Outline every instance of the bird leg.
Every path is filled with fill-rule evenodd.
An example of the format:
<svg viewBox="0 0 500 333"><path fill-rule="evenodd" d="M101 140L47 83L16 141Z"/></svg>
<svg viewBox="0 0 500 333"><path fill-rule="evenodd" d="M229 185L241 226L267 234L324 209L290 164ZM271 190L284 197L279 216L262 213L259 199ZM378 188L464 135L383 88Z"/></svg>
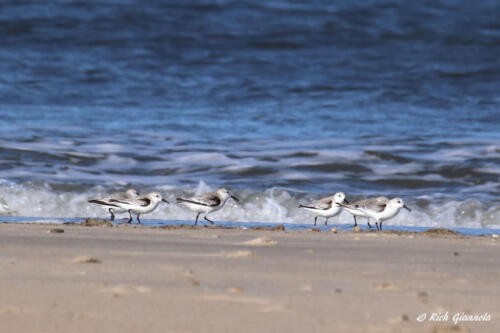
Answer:
<svg viewBox="0 0 500 333"><path fill-rule="evenodd" d="M355 223L354 226L355 228L357 225L357 220L355 215L353 215Z"/></svg>
<svg viewBox="0 0 500 333"><path fill-rule="evenodd" d="M201 213L198 213L196 217L195 224L193 225L197 225L198 220L199 216Z"/></svg>
<svg viewBox="0 0 500 333"><path fill-rule="evenodd" d="M328 220L330 218L327 217L325 221L325 226L327 226Z"/></svg>
<svg viewBox="0 0 500 333"><path fill-rule="evenodd" d="M204 219L212 224L214 224L214 222L206 217L205 215L204 218Z"/></svg>
<svg viewBox="0 0 500 333"><path fill-rule="evenodd" d="M131 223L131 222L133 218L131 212L131 210L128 210L129 216L129 221L128 219L127 223Z"/></svg>
<svg viewBox="0 0 500 333"><path fill-rule="evenodd" d="M140 215L141 214L137 214L137 220L139 224L142 224L142 222L141 222L139 217Z"/></svg>
<svg viewBox="0 0 500 333"><path fill-rule="evenodd" d="M316 224L318 216L316 216L314 220L314 226L316 226Z"/></svg>
<svg viewBox="0 0 500 333"><path fill-rule="evenodd" d="M371 227L372 229L372 227L369 221L370 220L368 217L367 223L370 229Z"/></svg>
<svg viewBox="0 0 500 333"><path fill-rule="evenodd" d="M113 214L113 210L112 208L108 208L110 209L108 210L111 215L110 219L112 220L110 221L114 221L115 217L114 212Z"/></svg>

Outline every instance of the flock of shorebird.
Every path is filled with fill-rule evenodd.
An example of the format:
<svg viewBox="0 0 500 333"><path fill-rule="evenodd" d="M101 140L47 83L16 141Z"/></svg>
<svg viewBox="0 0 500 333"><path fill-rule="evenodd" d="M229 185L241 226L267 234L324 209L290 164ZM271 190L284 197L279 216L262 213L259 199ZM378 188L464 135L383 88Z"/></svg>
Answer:
<svg viewBox="0 0 500 333"><path fill-rule="evenodd" d="M398 214L402 207L410 211L412 210L406 206L401 198L397 198L389 199L383 196L361 200L353 203L347 202L344 192L338 192L333 195L321 199L308 204L299 205L299 208L303 208L312 212L316 215L314 221L315 226L320 215L325 218L325 225L327 225L329 218L337 215L344 209L353 215L355 224L357 227L357 217L364 217L368 219L368 226L372 228L369 222L371 217L375 222L377 230L382 230L382 223ZM154 192L144 195L140 195L138 191L134 189L130 189L125 192L115 194L102 198L89 200L90 203L98 204L107 209L111 216L111 221L113 221L116 213L129 213L129 224L133 218L132 214L136 214L138 223L141 223L139 215L151 213L161 202L170 203L162 197L160 193ZM224 188L221 188L216 191L188 198L182 197L177 198L177 203L181 204L190 210L197 213L194 225L196 225L201 214L205 220L213 224L214 222L207 217L208 214L221 209L229 198L239 201L230 191Z"/></svg>
<svg viewBox="0 0 500 333"><path fill-rule="evenodd" d="M145 195L140 195L138 191L134 189L128 189L126 192L118 193L102 198L89 200L90 203L98 204L106 208L111 215L111 221L115 219L115 214L129 212L129 217L128 224L133 220L132 214L137 214L137 222L141 223L140 219L140 215L150 213L156 209L160 202L170 203L166 199L162 198L161 194L156 192L149 193ZM239 201L230 191L224 188L221 188L216 191L203 194L202 195L188 198L181 197L177 198L177 202L184 205L189 209L197 213L195 223L196 226L200 214L204 214L204 219L213 224L214 222L206 217L208 214L221 209L229 198Z"/></svg>

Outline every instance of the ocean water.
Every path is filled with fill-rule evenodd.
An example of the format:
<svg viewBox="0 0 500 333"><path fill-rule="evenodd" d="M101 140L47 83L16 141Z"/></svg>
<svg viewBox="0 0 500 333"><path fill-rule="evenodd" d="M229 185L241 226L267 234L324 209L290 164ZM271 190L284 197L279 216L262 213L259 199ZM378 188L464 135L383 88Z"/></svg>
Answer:
<svg viewBox="0 0 500 333"><path fill-rule="evenodd" d="M104 211L86 202L89 198L133 187L143 192L160 191L173 202L177 195L199 193L222 186L230 187L242 200L213 215L213 219L220 221L304 224L315 218L296 205L342 190L350 200L376 195L401 196L413 212L402 212L384 225L500 229L500 24L498 18L500 6L496 1L459 2L446 0L412 3L405 1L221 1L58 0L49 2L3 0L0 7L0 216L44 218L107 217ZM193 214L175 205L163 205L147 218L167 220L192 220ZM332 223L352 223L352 217L343 212Z"/></svg>

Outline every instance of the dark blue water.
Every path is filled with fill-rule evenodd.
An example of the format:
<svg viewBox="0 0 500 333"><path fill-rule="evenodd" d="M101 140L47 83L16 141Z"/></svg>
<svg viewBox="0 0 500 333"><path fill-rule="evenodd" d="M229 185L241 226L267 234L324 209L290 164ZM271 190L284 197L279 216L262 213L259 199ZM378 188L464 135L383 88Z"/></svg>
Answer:
<svg viewBox="0 0 500 333"><path fill-rule="evenodd" d="M29 216L70 216L93 215L82 196L132 186L146 190L187 191L224 185L243 193L248 202L276 220L295 221L304 217L293 209L298 201L341 190L353 197L381 194L402 196L421 214L413 217L412 224L492 227L500 225L500 6L497 1L435 1L412 3L405 1L233 1L81 1L63 0L47 2L3 0L0 6L0 198L6 214ZM266 211L256 197L265 197L280 206L276 214ZM249 215L232 214L229 219L253 219ZM69 198L75 202L60 209Z"/></svg>

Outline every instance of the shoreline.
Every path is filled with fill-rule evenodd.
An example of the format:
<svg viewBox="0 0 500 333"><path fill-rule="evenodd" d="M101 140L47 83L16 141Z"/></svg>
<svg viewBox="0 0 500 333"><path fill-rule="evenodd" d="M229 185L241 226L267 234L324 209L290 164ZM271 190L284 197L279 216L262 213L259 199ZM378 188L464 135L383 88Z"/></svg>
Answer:
<svg viewBox="0 0 500 333"><path fill-rule="evenodd" d="M12 332L67 332L105 331L110 332L165 331L188 332L236 331L317 332L438 332L499 331L500 315L496 302L500 294L500 287L497 282L500 275L499 240L495 238L444 234L431 235L382 232L330 232L249 230L214 227L164 227L120 226L116 227L48 224L1 223L0 228L0 281L0 316L4 330ZM490 314L489 322L453 322L454 314L463 312L468 315ZM430 316L420 323L417 318L424 313ZM449 318L444 322L445 312Z"/></svg>
<svg viewBox="0 0 500 333"><path fill-rule="evenodd" d="M345 224L331 223L327 226L320 224L316 226L307 223L301 224L296 223L246 222L215 221L215 225L200 223L196 227L192 221L188 221L149 219L143 219L143 224L131 223L125 223L126 219L120 220L112 222L107 219L83 218L39 218L10 216L6 217L0 217L0 224L23 224L64 225L99 226L111 226L115 227L126 226L136 226L144 228L209 228L230 229L249 230L253 229L262 230L312 231L323 232L331 232L333 231L343 233L375 233L380 232L373 228L369 228L361 222L356 229L352 224ZM426 226L409 226L393 225L387 224L381 233L388 233L413 235L426 234L456 234L461 236L498 237L500 234L500 229L480 228L448 227Z"/></svg>

